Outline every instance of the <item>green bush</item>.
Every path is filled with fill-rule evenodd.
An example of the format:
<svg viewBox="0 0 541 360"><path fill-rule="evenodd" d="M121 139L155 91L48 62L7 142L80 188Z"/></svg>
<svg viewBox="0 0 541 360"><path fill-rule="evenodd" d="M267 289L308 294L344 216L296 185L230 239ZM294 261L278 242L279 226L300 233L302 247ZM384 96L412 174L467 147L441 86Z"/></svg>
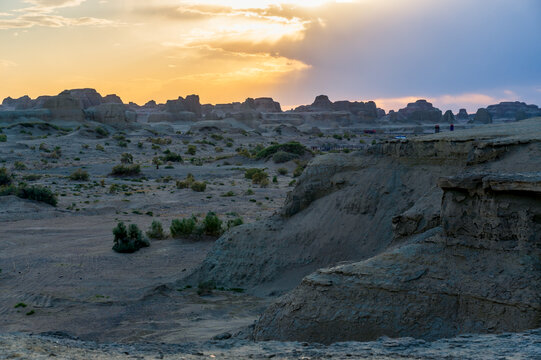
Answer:
<svg viewBox="0 0 541 360"><path fill-rule="evenodd" d="M142 233L139 229L136 224L131 224L127 230L123 222L119 222L117 226L113 229L114 241L113 250L120 253L132 253L137 251L141 248L150 246L150 244L147 239L145 239Z"/></svg>
<svg viewBox="0 0 541 360"><path fill-rule="evenodd" d="M286 168L279 168L277 171L279 175L283 175L281 176L287 175L288 171Z"/></svg>
<svg viewBox="0 0 541 360"><path fill-rule="evenodd" d="M152 239L156 239L160 240L166 238L161 222L154 220L151 225L149 229L146 233L148 237Z"/></svg>
<svg viewBox="0 0 541 360"><path fill-rule="evenodd" d="M124 164L133 164L133 155L129 153L123 153L121 156L121 163Z"/></svg>
<svg viewBox="0 0 541 360"><path fill-rule="evenodd" d="M222 222L214 212L208 212L204 220L203 219L204 232L206 235L213 236L220 236L222 233Z"/></svg>
<svg viewBox="0 0 541 360"><path fill-rule="evenodd" d="M48 188L40 186L23 186L18 187L16 194L20 198L32 200L46 203L56 207L57 204L56 195Z"/></svg>
<svg viewBox="0 0 541 360"><path fill-rule="evenodd" d="M192 156L196 154L197 149L195 145L189 145L187 150L186 153L187 154L192 155Z"/></svg>
<svg viewBox="0 0 541 360"><path fill-rule="evenodd" d="M127 165L121 164L113 167L112 171L110 175L115 176L133 176L140 175L141 171L140 165L139 164L135 164Z"/></svg>
<svg viewBox="0 0 541 360"><path fill-rule="evenodd" d="M0 186L7 186L11 184L12 183L12 179L11 174L10 175L5 167L1 167L3 168L0 168Z"/></svg>
<svg viewBox="0 0 541 360"><path fill-rule="evenodd" d="M283 151L277 151L272 157L273 161L278 164L285 163L292 160L299 158L299 155Z"/></svg>
<svg viewBox="0 0 541 360"><path fill-rule="evenodd" d="M196 192L204 192L206 189L206 183L202 182L193 182L191 185L191 189Z"/></svg>
<svg viewBox="0 0 541 360"><path fill-rule="evenodd" d="M290 143L272 145L264 149L257 153L256 159L263 159L272 156L278 152L281 151L294 154L300 156L304 155L307 150L305 146L297 142L288 142Z"/></svg>
<svg viewBox="0 0 541 360"><path fill-rule="evenodd" d="M77 169L69 176L70 180L77 181L88 181L89 179L89 173L81 169Z"/></svg>
<svg viewBox="0 0 541 360"><path fill-rule="evenodd" d="M97 127L94 129L97 134L101 137L105 137L109 136L109 132L104 128L102 127Z"/></svg>
<svg viewBox="0 0 541 360"><path fill-rule="evenodd" d="M104 147L100 144L96 144L96 145L95 149L99 151L105 151Z"/></svg>
<svg viewBox="0 0 541 360"><path fill-rule="evenodd" d="M7 135L5 134L0 134L0 142L7 142Z"/></svg>
<svg viewBox="0 0 541 360"><path fill-rule="evenodd" d="M274 176L272 180L272 182L276 184L277 182L278 184L278 181L277 176Z"/></svg>
<svg viewBox="0 0 541 360"><path fill-rule="evenodd" d="M189 236L194 232L196 225L196 218L192 216L191 218L179 220L176 219L172 221L170 228L171 236L177 238L184 236Z"/></svg>
<svg viewBox="0 0 541 360"><path fill-rule="evenodd" d="M268 179L269 175L266 172L262 171L260 172L258 172L252 176L252 183L255 184L264 185L268 185Z"/></svg>
<svg viewBox="0 0 541 360"><path fill-rule="evenodd" d="M248 179L252 180L254 175L261 172L264 172L264 169L252 168L245 170L245 178Z"/></svg>
<svg viewBox="0 0 541 360"><path fill-rule="evenodd" d="M165 156L161 157L161 160L165 162L177 162L182 163L183 161L183 160L182 156L176 153L169 151L171 150L167 150L164 152Z"/></svg>
<svg viewBox="0 0 541 360"><path fill-rule="evenodd" d="M22 171L20 170L25 170L27 169L26 165L22 162L20 161L16 161L14 164L14 168L17 170Z"/></svg>

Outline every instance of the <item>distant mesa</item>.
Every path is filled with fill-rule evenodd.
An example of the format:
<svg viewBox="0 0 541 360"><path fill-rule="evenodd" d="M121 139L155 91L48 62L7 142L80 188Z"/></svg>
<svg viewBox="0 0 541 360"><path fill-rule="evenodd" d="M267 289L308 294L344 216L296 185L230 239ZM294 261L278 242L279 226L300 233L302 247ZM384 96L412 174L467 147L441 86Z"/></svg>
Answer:
<svg viewBox="0 0 541 360"><path fill-rule="evenodd" d="M470 123L477 124L490 124L494 121L491 114L488 110L484 108L479 108L473 120L470 120Z"/></svg>
<svg viewBox="0 0 541 360"><path fill-rule="evenodd" d="M496 105L488 106L486 110L488 111L493 119L516 120L524 120L530 118L537 117L541 116L541 110L538 106L534 105L527 105L525 102L502 102Z"/></svg>
<svg viewBox="0 0 541 360"><path fill-rule="evenodd" d="M310 105L299 106L292 111L298 113L309 112L345 112L350 113L362 121L375 120L386 115L384 109L378 109L374 101L362 102L358 102L342 101L332 102L327 95L320 95L315 98L315 101Z"/></svg>
<svg viewBox="0 0 541 360"><path fill-rule="evenodd" d="M442 121L442 111L434 107L432 103L431 103L426 100L422 99L417 101L414 103L410 103L404 108L399 110L396 116L396 120L400 122L427 123L438 123Z"/></svg>

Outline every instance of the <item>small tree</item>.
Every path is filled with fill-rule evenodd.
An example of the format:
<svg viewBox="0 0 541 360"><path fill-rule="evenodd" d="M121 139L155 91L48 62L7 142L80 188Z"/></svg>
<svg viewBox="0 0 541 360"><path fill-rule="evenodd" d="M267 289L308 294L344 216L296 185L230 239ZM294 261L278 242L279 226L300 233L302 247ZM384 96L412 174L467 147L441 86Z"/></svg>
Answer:
<svg viewBox="0 0 541 360"><path fill-rule="evenodd" d="M188 236L193 233L196 226L196 219L192 216L191 218L179 220L176 219L172 221L170 228L171 236L177 238L184 236Z"/></svg>
<svg viewBox="0 0 541 360"><path fill-rule="evenodd" d="M222 233L222 222L214 212L208 212L204 220L203 219L204 230L205 234L211 236L220 236Z"/></svg>
<svg viewBox="0 0 541 360"><path fill-rule="evenodd" d="M139 229L136 224L131 224L127 230L124 222L119 222L117 226L113 229L114 241L113 250L120 253L132 253L137 251L141 248L150 246L150 244L147 239L145 239L142 233Z"/></svg>
<svg viewBox="0 0 541 360"><path fill-rule="evenodd" d="M152 239L156 239L160 240L166 238L161 222L154 220L146 234L147 234L148 237Z"/></svg>

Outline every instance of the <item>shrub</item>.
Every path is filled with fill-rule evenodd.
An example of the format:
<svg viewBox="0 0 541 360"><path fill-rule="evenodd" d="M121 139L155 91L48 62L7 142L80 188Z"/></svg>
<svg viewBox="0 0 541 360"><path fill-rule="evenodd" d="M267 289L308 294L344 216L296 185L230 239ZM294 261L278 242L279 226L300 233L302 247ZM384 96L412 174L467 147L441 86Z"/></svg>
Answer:
<svg viewBox="0 0 541 360"><path fill-rule="evenodd" d="M235 192L231 191L229 191L221 195L221 197L232 197L236 196Z"/></svg>
<svg viewBox="0 0 541 360"><path fill-rule="evenodd" d="M26 165L22 162L20 161L16 161L14 164L14 168L17 170L22 171L20 170L25 170L27 169Z"/></svg>
<svg viewBox="0 0 541 360"><path fill-rule="evenodd" d="M113 167L111 174L113 176L135 176L140 174L141 172L140 165L138 164L126 165L120 164L122 165L117 165Z"/></svg>
<svg viewBox="0 0 541 360"><path fill-rule="evenodd" d="M243 222L242 218L235 218L237 219L229 220L227 223L227 228L230 229L234 227L239 226L243 224Z"/></svg>
<svg viewBox="0 0 541 360"><path fill-rule="evenodd" d="M189 236L194 232L196 225L196 219L192 216L191 218L179 220L176 219L172 221L170 228L171 236L176 238L184 236Z"/></svg>
<svg viewBox="0 0 541 360"><path fill-rule="evenodd" d="M222 222L215 213L211 212L208 212L204 220L203 219L204 232L206 235L213 236L220 236L222 233Z"/></svg>
<svg viewBox="0 0 541 360"><path fill-rule="evenodd" d="M113 230L114 239L114 243L113 250L120 253L132 253L138 251L140 248L147 247L150 245L147 239L145 239L142 233L139 229L136 224L131 224L127 230L123 222L119 222L117 226Z"/></svg>
<svg viewBox="0 0 541 360"><path fill-rule="evenodd" d="M166 236L163 230L163 228L161 222L154 220L151 225L149 229L146 233L149 238L154 239L164 239Z"/></svg>
<svg viewBox="0 0 541 360"><path fill-rule="evenodd" d="M245 170L245 178L248 179L252 180L254 175L261 172L264 172L264 169L252 168Z"/></svg>
<svg viewBox="0 0 541 360"><path fill-rule="evenodd" d="M170 138L149 138L146 140L152 143L152 144L159 145L168 145L172 143L172 139Z"/></svg>
<svg viewBox="0 0 541 360"><path fill-rule="evenodd" d="M26 199L42 202L55 206L57 205L56 195L48 188L40 186L20 186L17 190L16 195L21 198Z"/></svg>
<svg viewBox="0 0 541 360"><path fill-rule="evenodd" d="M0 134L0 142L7 142L7 135L5 134Z"/></svg>
<svg viewBox="0 0 541 360"><path fill-rule="evenodd" d="M199 283L198 286L197 294L201 296L207 295L211 295L213 290L217 289L216 288L216 283L212 280L208 281L207 281Z"/></svg>
<svg viewBox="0 0 541 360"><path fill-rule="evenodd" d="M277 171L279 175L283 175L281 176L287 175L288 171L286 168L279 168Z"/></svg>
<svg viewBox="0 0 541 360"><path fill-rule="evenodd" d="M256 159L262 159L267 158L275 154L280 151L294 154L300 156L304 155L307 150L305 146L297 142L288 142L290 143L272 145L264 149L257 153Z"/></svg>
<svg viewBox="0 0 541 360"><path fill-rule="evenodd" d="M94 129L97 134L101 137L105 137L109 136L109 132L104 128L102 127L97 127Z"/></svg>
<svg viewBox="0 0 541 360"><path fill-rule="evenodd" d="M187 150L186 153L187 154L192 155L192 156L196 154L197 149L195 145L189 145Z"/></svg>
<svg viewBox="0 0 541 360"><path fill-rule="evenodd" d="M283 151L277 151L272 157L273 161L278 164L287 162L298 158L300 156L299 155Z"/></svg>
<svg viewBox="0 0 541 360"><path fill-rule="evenodd" d="M123 153L121 156L121 163L124 164L133 164L133 155L129 153Z"/></svg>
<svg viewBox="0 0 541 360"><path fill-rule="evenodd" d="M164 152L165 156L161 157L161 161L162 160L165 162L177 162L181 163L183 162L183 158L179 154L169 151L171 150L167 150Z"/></svg>
<svg viewBox="0 0 541 360"><path fill-rule="evenodd" d="M191 185L191 189L196 192L204 192L206 189L206 183L202 182L193 182Z"/></svg>
<svg viewBox="0 0 541 360"><path fill-rule="evenodd" d="M99 151L105 151L104 147L100 144L96 144L96 145L95 149Z"/></svg>
<svg viewBox="0 0 541 360"><path fill-rule="evenodd" d="M225 138L221 135L217 134L213 134L212 133L211 138L217 141L223 140Z"/></svg>
<svg viewBox="0 0 541 360"><path fill-rule="evenodd" d="M272 180L272 182L276 184L277 182L278 184L278 181L277 176L274 176Z"/></svg>
<svg viewBox="0 0 541 360"><path fill-rule="evenodd" d="M268 184L268 179L269 175L265 172L263 171L262 171L255 173L252 177L252 182L253 184L257 184L264 185L265 183Z"/></svg>
<svg viewBox="0 0 541 360"><path fill-rule="evenodd" d="M69 176L70 180L77 181L88 181L89 179L89 173L81 169L77 169Z"/></svg>
<svg viewBox="0 0 541 360"><path fill-rule="evenodd" d="M11 174L10 175L5 167L1 167L3 168L0 168L0 186L7 186L11 184L12 183L12 179Z"/></svg>

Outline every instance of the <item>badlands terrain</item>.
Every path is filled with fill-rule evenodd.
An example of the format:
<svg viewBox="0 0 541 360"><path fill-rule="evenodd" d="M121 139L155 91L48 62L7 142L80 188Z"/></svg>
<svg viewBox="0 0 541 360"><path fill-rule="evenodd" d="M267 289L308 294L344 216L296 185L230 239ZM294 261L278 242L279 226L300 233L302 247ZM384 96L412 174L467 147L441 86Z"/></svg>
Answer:
<svg viewBox="0 0 541 360"><path fill-rule="evenodd" d="M396 112L386 113L373 102L332 101L319 95L312 104L285 111L271 98L248 99L241 103L205 105L196 94L159 104L125 104L115 95L102 96L92 89L76 89L51 97L4 99L0 111L0 197L0 358L224 358L287 358L526 359L541 358L541 110L533 104L501 103L473 113L442 111L422 99ZM145 233L155 221L162 225L165 237L149 235L150 246L128 254L113 251L113 230L119 222L136 225ZM169 232L173 220L198 220L193 234ZM209 215L221 219L218 231L205 228Z"/></svg>

